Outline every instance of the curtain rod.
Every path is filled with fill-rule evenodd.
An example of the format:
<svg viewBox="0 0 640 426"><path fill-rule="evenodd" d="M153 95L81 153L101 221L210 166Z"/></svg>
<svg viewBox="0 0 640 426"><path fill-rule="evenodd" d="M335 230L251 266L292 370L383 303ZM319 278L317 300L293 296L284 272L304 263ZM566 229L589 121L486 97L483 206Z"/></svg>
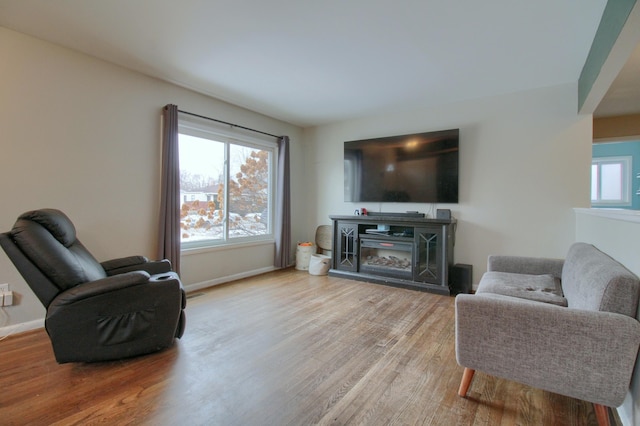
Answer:
<svg viewBox="0 0 640 426"><path fill-rule="evenodd" d="M232 126L238 128L254 132L273 137L277 139L281 137L279 136L250 128L242 126L228 122L212 118L181 110L178 110L179 113L181 113L200 118L220 123Z"/></svg>

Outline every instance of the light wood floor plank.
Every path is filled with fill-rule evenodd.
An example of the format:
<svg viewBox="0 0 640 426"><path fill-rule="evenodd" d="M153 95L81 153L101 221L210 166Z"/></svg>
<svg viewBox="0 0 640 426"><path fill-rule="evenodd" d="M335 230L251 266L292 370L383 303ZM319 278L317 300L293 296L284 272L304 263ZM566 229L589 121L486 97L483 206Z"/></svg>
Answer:
<svg viewBox="0 0 640 426"><path fill-rule="evenodd" d="M186 333L172 348L159 353L122 361L93 364L56 364L46 333L42 330L11 336L0 343L0 425L44 424L195 425L521 425L596 425L596 418L590 404L477 373L467 398L456 396L463 369L456 364L454 341L454 298L325 276L314 276L290 268L202 291L188 300Z"/></svg>

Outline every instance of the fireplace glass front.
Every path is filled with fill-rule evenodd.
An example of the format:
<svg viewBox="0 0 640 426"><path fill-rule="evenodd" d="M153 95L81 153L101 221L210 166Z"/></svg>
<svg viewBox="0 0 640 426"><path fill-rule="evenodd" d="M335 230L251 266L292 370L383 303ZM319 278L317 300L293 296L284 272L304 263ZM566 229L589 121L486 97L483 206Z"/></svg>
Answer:
<svg viewBox="0 0 640 426"><path fill-rule="evenodd" d="M363 272L371 272L379 275L383 275L392 277L412 279L412 272L413 242L405 242L390 240L385 240L360 238L360 270Z"/></svg>

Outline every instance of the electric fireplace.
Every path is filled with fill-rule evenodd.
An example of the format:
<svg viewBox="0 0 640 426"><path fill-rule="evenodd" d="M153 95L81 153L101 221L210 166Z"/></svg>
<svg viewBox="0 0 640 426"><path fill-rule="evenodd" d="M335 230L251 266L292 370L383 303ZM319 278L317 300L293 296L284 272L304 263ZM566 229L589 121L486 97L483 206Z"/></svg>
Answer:
<svg viewBox="0 0 640 426"><path fill-rule="evenodd" d="M414 243L402 241L367 238L360 238L360 271L367 272L387 276L400 278L411 279L412 275L412 263Z"/></svg>

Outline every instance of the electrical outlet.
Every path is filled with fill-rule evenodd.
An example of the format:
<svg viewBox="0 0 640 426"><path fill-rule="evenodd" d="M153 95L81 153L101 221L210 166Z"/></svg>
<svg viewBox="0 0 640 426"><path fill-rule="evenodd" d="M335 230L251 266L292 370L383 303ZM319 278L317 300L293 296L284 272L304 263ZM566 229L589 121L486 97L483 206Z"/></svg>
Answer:
<svg viewBox="0 0 640 426"><path fill-rule="evenodd" d="M0 306L11 306L13 303L13 292L9 290L9 284L5 283L4 284L0 284Z"/></svg>
<svg viewBox="0 0 640 426"><path fill-rule="evenodd" d="M3 302L3 306L12 306L13 304L13 291L3 292L4 299Z"/></svg>

